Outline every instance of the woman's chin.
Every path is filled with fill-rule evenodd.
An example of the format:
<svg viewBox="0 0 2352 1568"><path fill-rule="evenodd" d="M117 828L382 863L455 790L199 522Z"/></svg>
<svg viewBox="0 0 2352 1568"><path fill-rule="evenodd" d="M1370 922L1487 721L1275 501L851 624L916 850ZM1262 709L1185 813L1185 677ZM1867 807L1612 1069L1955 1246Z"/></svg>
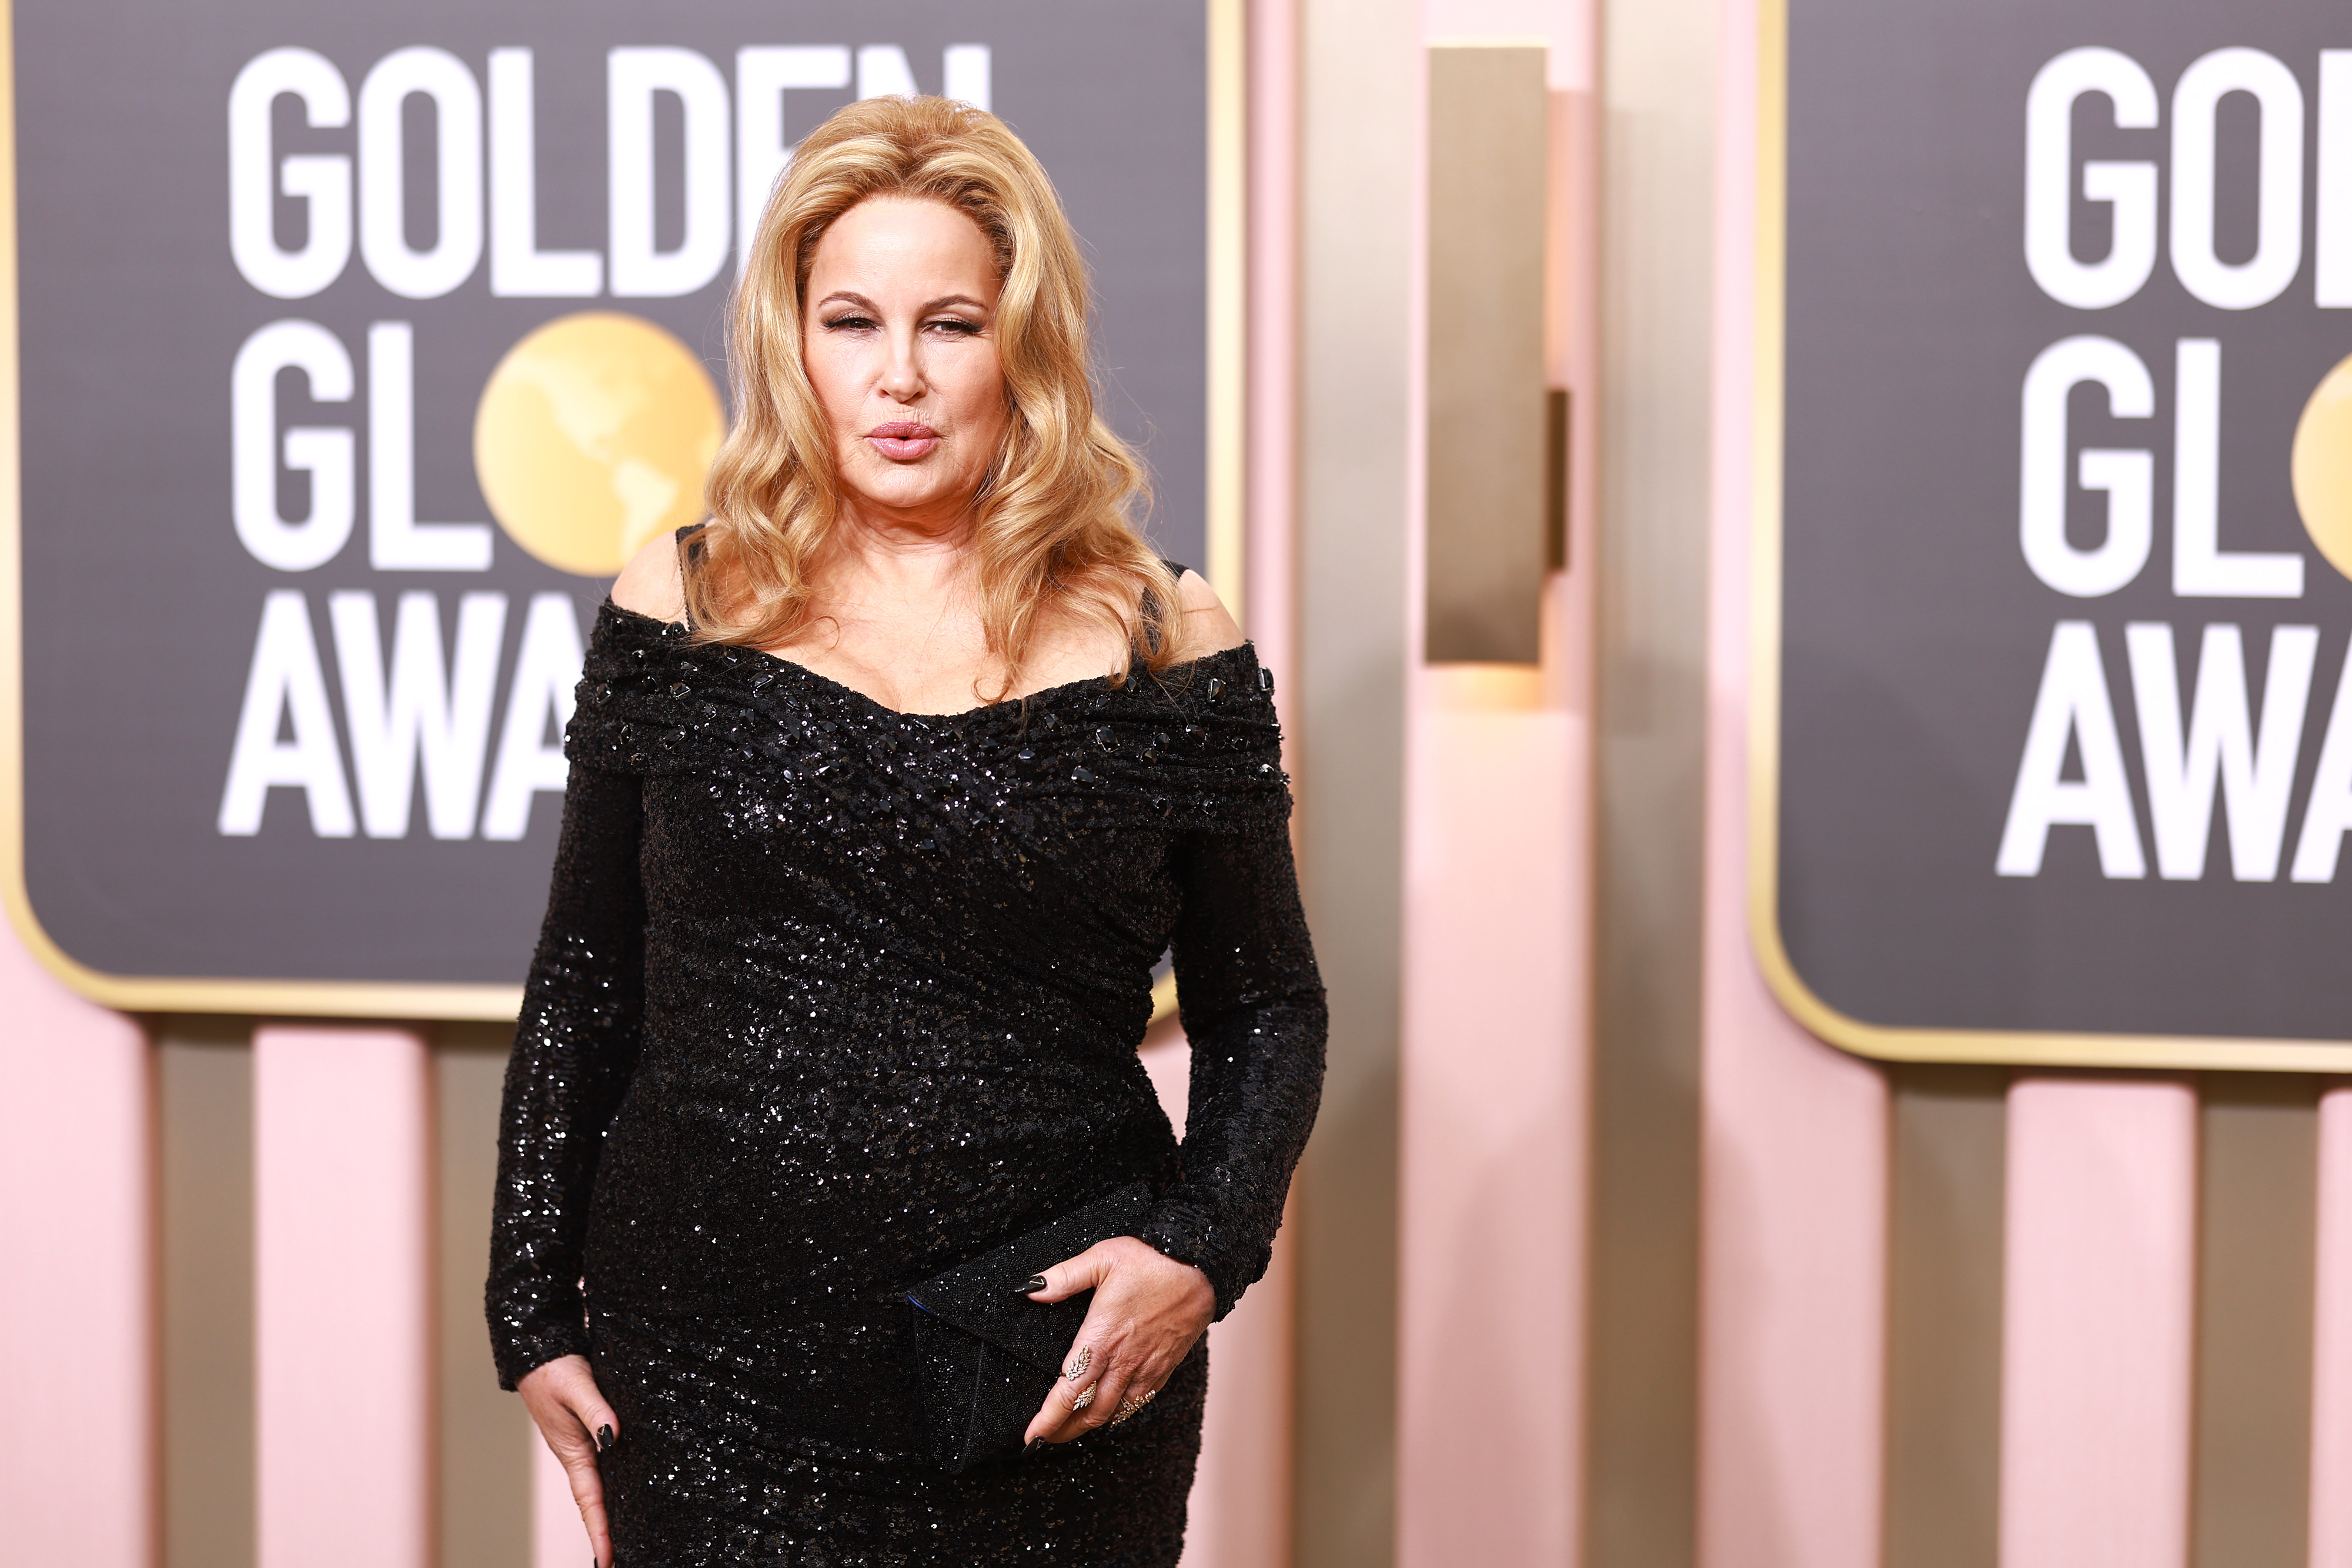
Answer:
<svg viewBox="0 0 2352 1568"><path fill-rule="evenodd" d="M875 476L851 476L845 487L872 519L916 526L949 524L961 517L967 510L977 485L958 485L908 465L908 469Z"/></svg>

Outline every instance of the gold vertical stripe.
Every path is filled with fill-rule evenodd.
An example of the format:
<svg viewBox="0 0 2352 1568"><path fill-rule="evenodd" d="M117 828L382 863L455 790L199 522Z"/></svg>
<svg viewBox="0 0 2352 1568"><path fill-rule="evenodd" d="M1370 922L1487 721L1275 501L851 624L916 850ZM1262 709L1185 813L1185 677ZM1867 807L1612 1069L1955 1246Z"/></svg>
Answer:
<svg viewBox="0 0 2352 1568"><path fill-rule="evenodd" d="M2191 1568L2305 1568L2307 1551L2316 1222L2318 1082L2301 1076L2210 1075L2202 1085Z"/></svg>
<svg viewBox="0 0 2352 1568"><path fill-rule="evenodd" d="M25 882L22 575L17 220L13 3L0 0L0 900L16 934L37 960L56 973L68 961L38 925L32 913Z"/></svg>
<svg viewBox="0 0 2352 1568"><path fill-rule="evenodd" d="M256 1554L254 1209L250 1019L171 1019L158 1031L157 1104L160 1255L161 1437L163 1568L251 1568Z"/></svg>
<svg viewBox="0 0 2352 1568"><path fill-rule="evenodd" d="M1885 1568L1997 1568L2007 1071L1979 1067L1902 1066L1890 1071L1890 1216L1885 1437Z"/></svg>
<svg viewBox="0 0 2352 1568"><path fill-rule="evenodd" d="M510 1568L530 1562L530 1455L536 1434L520 1399L499 1389L488 1345L483 1288L489 1252L491 1207L496 1182L498 1117L512 1028L477 1023L447 1025L440 1031L434 1050L437 1299L438 1568Z"/></svg>
<svg viewBox="0 0 2352 1568"><path fill-rule="evenodd" d="M1786 1003L1788 992L1776 977L1790 968L1778 936L1777 878L1782 520L1781 517L1785 314L1787 0L1757 0L1758 58L1752 322L1751 442L1751 535L1748 672L1748 915L1751 945L1777 995Z"/></svg>
<svg viewBox="0 0 2352 1568"><path fill-rule="evenodd" d="M1236 619L1247 625L1244 528L1246 396L1246 0L1208 0L1208 303L1206 578Z"/></svg>

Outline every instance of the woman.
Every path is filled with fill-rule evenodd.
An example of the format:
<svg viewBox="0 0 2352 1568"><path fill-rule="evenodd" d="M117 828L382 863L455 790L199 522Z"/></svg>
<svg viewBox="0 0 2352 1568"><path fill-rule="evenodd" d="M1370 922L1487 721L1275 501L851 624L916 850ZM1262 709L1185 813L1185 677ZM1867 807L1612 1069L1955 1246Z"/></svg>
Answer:
<svg viewBox="0 0 2352 1568"><path fill-rule="evenodd" d="M499 1368L568 1469L600 1566L1176 1563L1207 1380L1202 1333L1262 1272L1319 1090L1326 1012L1292 873L1270 679L1202 580L1153 558L1127 517L1142 470L1093 413L1082 263L1043 169L1000 121L944 99L859 102L804 141L763 216L731 319L738 421L709 480L710 523L635 558L599 617L567 742L572 768L550 908L508 1077L488 1311ZM1028 1426L1029 1452L955 1473L940 1465L914 1371L909 1288L1141 1179L1151 1184L1147 1218L1030 1281L1040 1304L1094 1292L1061 1375ZM1180 1150L1138 1060L1153 963L1172 944L1193 1058L1188 1134Z"/></svg>

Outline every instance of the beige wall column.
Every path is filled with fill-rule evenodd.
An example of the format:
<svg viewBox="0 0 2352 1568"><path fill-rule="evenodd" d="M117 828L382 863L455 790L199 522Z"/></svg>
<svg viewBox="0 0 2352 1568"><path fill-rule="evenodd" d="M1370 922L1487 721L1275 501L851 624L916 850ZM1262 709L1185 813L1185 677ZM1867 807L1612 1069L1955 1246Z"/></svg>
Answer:
<svg viewBox="0 0 2352 1568"><path fill-rule="evenodd" d="M1402 904L1402 803L1412 188L1418 88L1418 11L1403 0L1305 0L1302 7L1299 462L1300 666L1286 711L1296 729L1306 901L1333 1009L1330 1061L1320 1121L1299 1176L1297 1568L1376 1568L1393 1560L1398 1018Z"/></svg>
<svg viewBox="0 0 2352 1568"><path fill-rule="evenodd" d="M157 1020L157 1111L160 1421L163 1568L254 1568L256 1547L253 1105L251 1019L179 1015Z"/></svg>
<svg viewBox="0 0 2352 1568"><path fill-rule="evenodd" d="M1714 105L1717 7L1701 0L1607 0L1601 20L1601 417L1599 465L1596 992L1586 1558L1591 1568L1666 1568L1692 1562L1696 1394L1702 786L1706 618Z"/></svg>

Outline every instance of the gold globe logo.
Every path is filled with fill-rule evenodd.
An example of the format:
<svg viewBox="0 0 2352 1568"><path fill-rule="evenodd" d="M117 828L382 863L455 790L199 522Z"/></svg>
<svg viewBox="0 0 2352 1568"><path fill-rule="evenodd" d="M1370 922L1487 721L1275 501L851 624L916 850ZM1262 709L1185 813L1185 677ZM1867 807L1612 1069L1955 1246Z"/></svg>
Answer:
<svg viewBox="0 0 2352 1568"><path fill-rule="evenodd" d="M474 436L475 463L482 493L502 530L532 557L556 569L585 576L612 576L649 538L701 518L703 476L724 435L724 418L716 389L702 363L675 335L642 318L613 311L586 311L549 321L516 342L491 372L478 402Z"/></svg>
<svg viewBox="0 0 2352 1568"><path fill-rule="evenodd" d="M2323 555L2338 571L2352 578L2352 357L2336 363L2313 392L2298 422L2292 446L2291 473L2295 503L2307 534Z"/></svg>

